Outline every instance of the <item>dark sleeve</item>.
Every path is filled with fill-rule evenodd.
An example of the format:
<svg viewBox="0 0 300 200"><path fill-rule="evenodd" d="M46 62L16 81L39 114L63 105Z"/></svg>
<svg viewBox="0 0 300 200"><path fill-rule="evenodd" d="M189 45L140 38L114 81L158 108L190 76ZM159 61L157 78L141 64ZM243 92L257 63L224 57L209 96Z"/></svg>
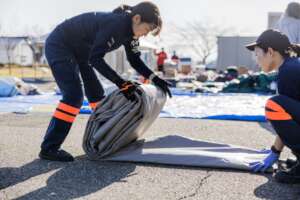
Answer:
<svg viewBox="0 0 300 200"><path fill-rule="evenodd" d="M300 78L299 80L300 74L300 70L296 67L290 66L286 66L285 68L280 70L278 74L278 80L277 84L278 88L278 93L292 98L297 99L300 97Z"/></svg>
<svg viewBox="0 0 300 200"><path fill-rule="evenodd" d="M147 67L140 57L141 54L139 50L138 51L139 41L137 40L133 40L125 43L124 45L128 61L133 68L140 74L144 76L145 78L149 78L150 75L153 74L153 71Z"/></svg>
<svg viewBox="0 0 300 200"><path fill-rule="evenodd" d="M109 49L110 42L109 42L114 35L115 30L109 27L106 27L105 31L103 30L97 33L96 38L89 57L89 64L93 67L101 74L112 82L119 86L123 84L124 80L122 79L120 75L118 75L116 71L115 71L105 62L104 57L106 53Z"/></svg>

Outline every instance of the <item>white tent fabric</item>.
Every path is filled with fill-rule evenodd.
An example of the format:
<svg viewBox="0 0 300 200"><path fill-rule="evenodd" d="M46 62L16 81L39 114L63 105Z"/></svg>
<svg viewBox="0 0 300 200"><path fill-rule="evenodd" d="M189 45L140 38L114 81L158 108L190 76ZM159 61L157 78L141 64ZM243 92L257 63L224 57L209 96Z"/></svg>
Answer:
<svg viewBox="0 0 300 200"><path fill-rule="evenodd" d="M115 91L105 98L96 109L89 119L85 132L83 140L83 148L90 159L95 160L101 159L115 161L145 162L154 163L193 166L197 166L219 168L227 168L245 170L250 170L249 163L259 161L266 157L267 155L258 151L246 148L228 145L190 139L175 135L147 140L138 140L154 121L159 114L166 100L166 96L158 89L151 85L143 85L139 87L139 93L136 92L137 102L129 102L119 91Z"/></svg>
<svg viewBox="0 0 300 200"><path fill-rule="evenodd" d="M218 94L203 94L192 96L186 96L188 95L180 96L175 96L167 102L163 109L163 113L161 113L160 117L185 118L202 118L210 116L223 115L229 115L252 116L258 116L256 115L264 116L265 108L265 104L267 100L271 97L270 95L248 94L227 94L222 93Z"/></svg>

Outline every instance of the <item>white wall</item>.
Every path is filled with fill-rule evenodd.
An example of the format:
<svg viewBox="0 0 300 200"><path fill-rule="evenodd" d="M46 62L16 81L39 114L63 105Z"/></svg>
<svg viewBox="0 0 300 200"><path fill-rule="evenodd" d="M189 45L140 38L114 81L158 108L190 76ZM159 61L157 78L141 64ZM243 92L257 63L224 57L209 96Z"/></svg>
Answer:
<svg viewBox="0 0 300 200"><path fill-rule="evenodd" d="M20 41L16 47L13 52L13 63L25 66L34 64L33 63L33 56L32 51L25 41L23 40L21 41Z"/></svg>
<svg viewBox="0 0 300 200"><path fill-rule="evenodd" d="M227 68L225 67L232 66L244 66L254 71L259 71L259 68L254 60L252 52L246 49L245 45L250 43L256 40L256 37L242 37L236 36L238 37L218 37L218 54L217 65L217 69L223 70Z"/></svg>
<svg viewBox="0 0 300 200"><path fill-rule="evenodd" d="M32 65L33 61L33 58L32 51L28 45L27 44L25 40L20 40L15 46L9 53L11 57L11 61L12 63L26 66L27 65ZM5 45L0 42L0 59L0 63L5 64L6 64L10 61L8 61L7 53L7 49L1 45Z"/></svg>

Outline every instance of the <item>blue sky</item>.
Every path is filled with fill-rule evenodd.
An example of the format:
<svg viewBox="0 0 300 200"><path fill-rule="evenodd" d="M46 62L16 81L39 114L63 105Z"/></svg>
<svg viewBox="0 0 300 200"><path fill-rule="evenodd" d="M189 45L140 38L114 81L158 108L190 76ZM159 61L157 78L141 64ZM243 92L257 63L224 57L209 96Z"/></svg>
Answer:
<svg viewBox="0 0 300 200"><path fill-rule="evenodd" d="M160 8L165 24L172 23L182 25L190 21L197 20L204 21L208 20L213 23L220 24L227 26L234 27L238 33L245 35L256 35L266 28L267 24L267 13L271 11L283 11L290 0L153 0ZM124 1L118 0L0 0L1 5L0 12L0 22L2 29L2 33L12 35L19 35L29 33L35 29L38 32L48 32L56 25L65 19L84 12L93 11L109 11L123 3L133 5L141 1L131 0Z"/></svg>

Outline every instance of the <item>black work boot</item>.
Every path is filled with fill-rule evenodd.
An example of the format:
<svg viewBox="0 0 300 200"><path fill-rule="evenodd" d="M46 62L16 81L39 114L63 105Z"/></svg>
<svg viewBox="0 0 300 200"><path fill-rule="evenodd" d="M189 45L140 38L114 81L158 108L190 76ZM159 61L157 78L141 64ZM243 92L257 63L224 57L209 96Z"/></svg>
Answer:
<svg viewBox="0 0 300 200"><path fill-rule="evenodd" d="M299 157L300 158L299 154L297 154L293 153L296 155L297 159L297 161L291 161L290 166L290 168L279 170L279 171L275 173L274 178L277 182L281 183L294 184L300 184L300 161Z"/></svg>
<svg viewBox="0 0 300 200"><path fill-rule="evenodd" d="M74 160L73 156L69 153L63 150L41 150L39 154L39 156L41 159L55 161L70 162L74 161Z"/></svg>

